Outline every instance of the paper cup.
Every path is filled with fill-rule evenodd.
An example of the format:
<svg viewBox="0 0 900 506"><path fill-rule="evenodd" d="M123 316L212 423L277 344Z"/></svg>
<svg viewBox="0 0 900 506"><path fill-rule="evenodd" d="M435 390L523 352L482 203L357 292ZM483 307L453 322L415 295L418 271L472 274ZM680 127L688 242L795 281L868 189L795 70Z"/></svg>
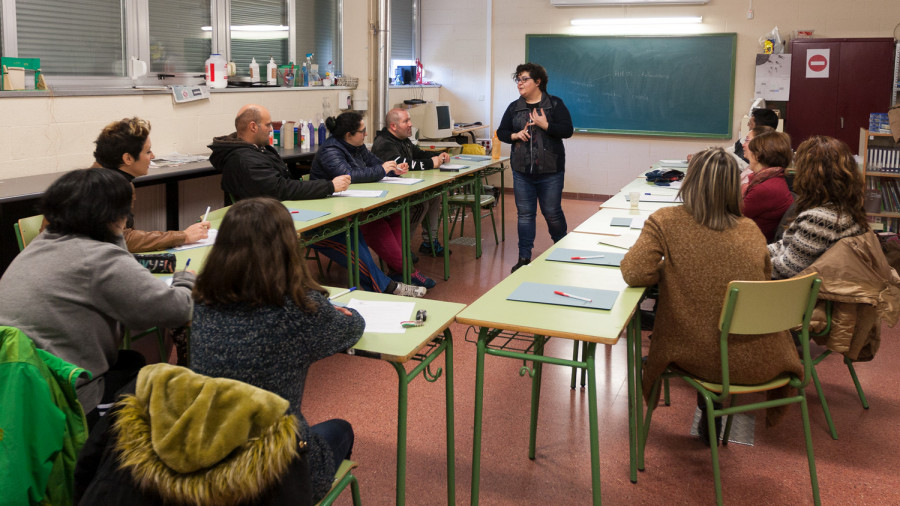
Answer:
<svg viewBox="0 0 900 506"><path fill-rule="evenodd" d="M633 209L638 209L640 197L640 192L636 192L632 191L634 192L629 192L629 196L630 206Z"/></svg>

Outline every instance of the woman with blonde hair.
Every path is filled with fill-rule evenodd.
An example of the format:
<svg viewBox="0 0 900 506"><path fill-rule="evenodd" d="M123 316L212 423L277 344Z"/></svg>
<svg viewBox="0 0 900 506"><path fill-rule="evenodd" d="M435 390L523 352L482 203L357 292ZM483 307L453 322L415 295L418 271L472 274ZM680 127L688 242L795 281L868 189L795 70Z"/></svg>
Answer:
<svg viewBox="0 0 900 506"><path fill-rule="evenodd" d="M796 194L796 216L789 225L781 240L768 246L773 266L773 279L791 278L810 265L830 247L840 239L863 234L869 229L864 208L864 180L851 151L844 142L827 136L813 136L798 147L794 160L795 176L793 187Z"/></svg>
<svg viewBox="0 0 900 506"><path fill-rule="evenodd" d="M648 216L640 236L621 262L622 275L630 286L659 286L659 301L648 358L643 371L644 396L649 396L655 384L670 364L705 380L721 381L721 371L718 322L728 282L735 280L763 281L771 278L771 266L763 235L753 221L740 214L740 171L733 157L719 147L697 153L692 157L679 194L685 204L661 209ZM730 376L734 383L756 384L766 382L786 371L801 373L802 367L790 336L784 333L765 336L735 337L729 342ZM698 406L703 406L698 395ZM652 404L658 399L647 399Z"/></svg>

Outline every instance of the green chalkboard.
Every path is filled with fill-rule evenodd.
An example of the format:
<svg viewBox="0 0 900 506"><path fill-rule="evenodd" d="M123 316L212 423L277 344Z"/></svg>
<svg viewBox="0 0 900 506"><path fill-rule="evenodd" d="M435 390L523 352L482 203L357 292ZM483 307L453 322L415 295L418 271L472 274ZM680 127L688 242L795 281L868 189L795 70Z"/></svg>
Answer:
<svg viewBox="0 0 900 506"><path fill-rule="evenodd" d="M692 137L731 138L736 46L736 33L724 33L684 36L587 36L530 34L526 36L526 60L544 66L548 73L548 92L563 99L571 113L576 132L585 132Z"/></svg>

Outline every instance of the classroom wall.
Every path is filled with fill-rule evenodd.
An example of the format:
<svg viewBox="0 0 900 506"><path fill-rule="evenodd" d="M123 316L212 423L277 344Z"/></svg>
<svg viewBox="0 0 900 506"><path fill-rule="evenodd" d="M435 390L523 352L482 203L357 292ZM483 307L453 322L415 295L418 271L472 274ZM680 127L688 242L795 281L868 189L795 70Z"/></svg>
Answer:
<svg viewBox="0 0 900 506"><path fill-rule="evenodd" d="M784 40L795 30L814 29L816 37L890 37L900 20L900 0L753 0L754 20L745 19L750 0L712 0L706 6L625 6L562 8L551 7L549 0L468 0L453 2L422 0L423 28L423 63L434 79L445 84L440 99L452 102L457 117L470 122L488 116L493 128L497 126L507 105L519 96L510 75L525 56L525 35L532 33L573 33L569 20L579 17L654 17L700 15L704 18L698 33L737 32L738 43L732 144L739 134L741 118L752 103L755 71L755 56L759 50L758 39L777 25ZM567 156L566 192L607 195L613 193L660 158L678 158L711 145L726 145L724 141L596 134L577 134L566 142ZM477 78L481 62L477 49L482 44L489 45L485 53L490 70L489 79ZM487 110L478 106L483 95L487 98ZM548 79L548 92L553 93L553 75Z"/></svg>

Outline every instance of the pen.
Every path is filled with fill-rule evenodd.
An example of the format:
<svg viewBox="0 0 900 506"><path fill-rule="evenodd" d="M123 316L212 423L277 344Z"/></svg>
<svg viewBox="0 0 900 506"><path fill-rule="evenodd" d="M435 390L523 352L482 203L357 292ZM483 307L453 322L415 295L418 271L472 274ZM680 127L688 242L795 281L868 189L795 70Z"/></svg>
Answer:
<svg viewBox="0 0 900 506"><path fill-rule="evenodd" d="M301 212L296 210L295 211L291 211L291 214L298 214Z"/></svg>
<svg viewBox="0 0 900 506"><path fill-rule="evenodd" d="M357 289L355 286L343 291L330 297L329 296L329 300L333 300L356 290Z"/></svg>
<svg viewBox="0 0 900 506"><path fill-rule="evenodd" d="M405 321L401 322L401 327L408 328L422 326L424 325L424 321Z"/></svg>
<svg viewBox="0 0 900 506"><path fill-rule="evenodd" d="M204 222L208 221L207 220L208 214L210 211L210 206L208 206L202 220Z"/></svg>
<svg viewBox="0 0 900 506"><path fill-rule="evenodd" d="M188 260L186 262L185 266L183 270L183 272L187 272L186 271L190 263L191 259L189 257Z"/></svg>
<svg viewBox="0 0 900 506"><path fill-rule="evenodd" d="M604 255L593 255L589 256L574 256L569 259L573 260L582 260L587 259L604 258Z"/></svg>
<svg viewBox="0 0 900 506"><path fill-rule="evenodd" d="M607 236L620 237L621 235L622 234L608 233L601 233L597 232L599 233L594 233L594 235L600 235Z"/></svg>
<svg viewBox="0 0 900 506"><path fill-rule="evenodd" d="M588 302L592 302L592 299L587 298L570 294L560 291L554 291L554 294L567 297L576 299Z"/></svg>

